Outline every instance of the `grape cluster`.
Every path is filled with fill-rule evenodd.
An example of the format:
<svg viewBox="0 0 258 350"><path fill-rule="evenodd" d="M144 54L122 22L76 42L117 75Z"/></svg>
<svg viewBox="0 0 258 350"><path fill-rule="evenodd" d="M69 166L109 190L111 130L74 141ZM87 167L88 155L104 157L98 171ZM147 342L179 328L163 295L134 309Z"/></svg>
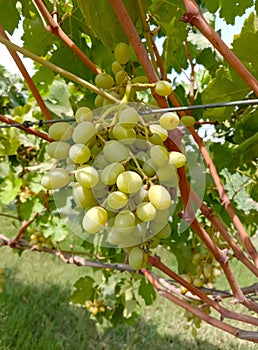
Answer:
<svg viewBox="0 0 258 350"><path fill-rule="evenodd" d="M106 308L104 304L103 300L98 300L90 301L92 300L88 300L85 302L85 306L90 313L94 316L97 316L97 314L102 313L106 311Z"/></svg>
<svg viewBox="0 0 258 350"><path fill-rule="evenodd" d="M148 120L149 116L144 116L135 108L126 104L119 104L104 109L93 118L92 112L85 107L78 109L74 117L78 122L74 127L65 122L53 124L49 129L49 136L55 140L45 148L49 156L59 161L63 166L58 166L42 177L42 185L48 190L55 190L71 185L74 203L85 212L82 221L82 227L89 234L95 234L104 228L108 228L107 237L108 244L128 247L129 263L133 268L139 269L146 264L148 250L157 246L160 240L169 237L172 231L169 222L173 205L172 196L176 197L176 189L178 181L176 168L184 165L187 159L183 154L173 151L169 153L163 144L168 135L168 130L178 127L179 119L175 113L166 113L154 122Z"/></svg>
<svg viewBox="0 0 258 350"><path fill-rule="evenodd" d="M44 235L42 230L38 230L34 228L30 228L29 230L30 234L30 240L29 242L30 246L36 246L38 250L42 250L43 247L46 247L51 249L53 248L53 244L50 238L46 238Z"/></svg>
<svg viewBox="0 0 258 350"><path fill-rule="evenodd" d="M190 312L186 311L185 310L184 316L186 319L186 323L183 328L186 330L191 330L191 333L193 337L196 337L198 333L198 330L201 326L202 319L196 316ZM211 312L211 308L206 304L201 304L201 302L197 301L193 302L195 303L191 303L201 311L207 314L210 314Z"/></svg>
<svg viewBox="0 0 258 350"><path fill-rule="evenodd" d="M3 291L3 271L0 267L0 293L4 292Z"/></svg>

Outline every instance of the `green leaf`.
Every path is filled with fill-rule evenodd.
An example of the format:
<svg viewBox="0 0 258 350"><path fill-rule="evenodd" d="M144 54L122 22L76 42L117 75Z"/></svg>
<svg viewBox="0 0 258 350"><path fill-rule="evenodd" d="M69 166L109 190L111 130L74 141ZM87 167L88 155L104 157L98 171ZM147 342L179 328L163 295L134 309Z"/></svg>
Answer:
<svg viewBox="0 0 258 350"><path fill-rule="evenodd" d="M18 194L20 190L20 188L22 184L22 180L16 177L15 176L14 174L10 174L9 177L4 180L0 185L0 203L4 204L2 205L6 205L8 204L14 200Z"/></svg>
<svg viewBox="0 0 258 350"><path fill-rule="evenodd" d="M93 286L94 282L95 282L93 278L89 276L84 276L86 277L82 277L73 285L76 289L73 293L71 297L71 302L75 304L80 304L84 305L87 300L92 300L94 295L94 290L95 290Z"/></svg>
<svg viewBox="0 0 258 350"><path fill-rule="evenodd" d="M32 197L25 202L20 204L21 216L23 219L24 220L30 220L31 218L34 214L36 212L40 213L43 209L44 211L44 206L40 200L39 198L33 197Z"/></svg>
<svg viewBox="0 0 258 350"><path fill-rule="evenodd" d="M254 67L258 68L258 64L257 60L258 54L258 45L250 45L250 43L256 43L258 40L258 32L254 33L246 32L241 34L238 38L234 40L233 45L233 50L237 57L246 62L253 65Z"/></svg>
<svg viewBox="0 0 258 350"><path fill-rule="evenodd" d="M144 300L146 305L151 305L156 299L156 293L154 288L152 284L144 278L142 278L141 281L140 286L138 291L141 296Z"/></svg>
<svg viewBox="0 0 258 350"><path fill-rule="evenodd" d="M0 9L1 7L0 16L0 22L4 30L8 31L10 35L12 35L14 31L18 26L19 20L20 20L20 16L18 11L16 7L16 1L10 1L0 0Z"/></svg>

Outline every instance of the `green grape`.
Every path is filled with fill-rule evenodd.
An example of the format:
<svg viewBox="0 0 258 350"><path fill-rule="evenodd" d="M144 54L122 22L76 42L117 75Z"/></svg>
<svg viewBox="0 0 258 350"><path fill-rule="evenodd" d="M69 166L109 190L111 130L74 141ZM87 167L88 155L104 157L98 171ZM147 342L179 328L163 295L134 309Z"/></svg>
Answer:
<svg viewBox="0 0 258 350"><path fill-rule="evenodd" d="M118 71L115 76L115 80L117 85L124 83L126 83L126 82L128 79L128 75L123 69L122 71Z"/></svg>
<svg viewBox="0 0 258 350"><path fill-rule="evenodd" d="M204 280L201 278L195 278L193 281L194 286L198 287L202 287L204 284Z"/></svg>
<svg viewBox="0 0 258 350"><path fill-rule="evenodd" d="M71 125L69 123L65 122L59 122L57 123L53 123L55 124L51 125L48 131L49 136L53 139L59 141L65 141L69 140L72 136L73 129Z"/></svg>
<svg viewBox="0 0 258 350"><path fill-rule="evenodd" d="M112 88L114 84L114 80L112 76L106 73L101 73L97 75L95 79L95 85L99 88L106 89L110 89Z"/></svg>
<svg viewBox="0 0 258 350"><path fill-rule="evenodd" d="M85 231L90 234L94 234L101 230L105 224L107 220L107 211L103 208L99 206L94 206L87 211L84 216L82 224Z"/></svg>
<svg viewBox="0 0 258 350"><path fill-rule="evenodd" d="M106 159L103 153L102 153L100 154L96 157L96 158L94 162L94 167L98 169L103 169L108 165L110 164ZM91 149L91 154L93 150L94 149Z"/></svg>
<svg viewBox="0 0 258 350"><path fill-rule="evenodd" d="M81 167L74 171L76 180L84 187L88 188L92 188L97 185L97 184L99 180L99 175L96 169L93 167L89 165L88 165Z"/></svg>
<svg viewBox="0 0 258 350"><path fill-rule="evenodd" d="M159 135L161 139L163 142L167 139L168 135L168 134L167 130L162 127L158 124L151 124L149 127L149 128L151 132L151 133Z"/></svg>
<svg viewBox="0 0 258 350"><path fill-rule="evenodd" d="M112 185L116 183L117 178L119 174L125 171L123 165L117 162L107 165L101 172L100 176L101 182L107 185Z"/></svg>
<svg viewBox="0 0 258 350"><path fill-rule="evenodd" d="M129 253L129 264L133 269L138 270L144 267L146 263L147 259L147 256L142 249L138 247L134 247Z"/></svg>
<svg viewBox="0 0 258 350"><path fill-rule="evenodd" d="M125 128L134 128L137 124L139 119L139 115L137 111L134 108L128 107L122 111L119 115L119 123Z"/></svg>
<svg viewBox="0 0 258 350"><path fill-rule="evenodd" d="M134 129L130 129L123 127L120 123L116 124L112 130L113 135L116 139L124 144L131 144L135 141L136 137L136 133L135 133Z"/></svg>
<svg viewBox="0 0 258 350"><path fill-rule="evenodd" d="M159 145L155 145L150 148L150 158L156 166L161 167L167 164L169 160L169 155L167 150L163 146Z"/></svg>
<svg viewBox="0 0 258 350"><path fill-rule="evenodd" d="M132 235L135 235L133 236L138 237L143 238L146 234L148 228L147 226L147 222L139 222L141 223L137 223L133 231L132 230Z"/></svg>
<svg viewBox="0 0 258 350"><path fill-rule="evenodd" d="M142 202L137 206L136 213L137 217L144 222L150 221L154 219L156 214L156 210L154 206L149 202Z"/></svg>
<svg viewBox="0 0 258 350"><path fill-rule="evenodd" d="M166 189L166 188L160 185L153 185L149 188L148 195L149 199L152 204L153 204L155 208L159 210L163 210L168 209L171 205L171 200L169 192Z"/></svg>
<svg viewBox="0 0 258 350"><path fill-rule="evenodd" d="M148 248L153 249L155 249L157 246L158 248L158 246L160 242L160 238L159 238L155 236L156 237L153 237L147 241Z"/></svg>
<svg viewBox="0 0 258 350"><path fill-rule="evenodd" d="M171 227L169 223L166 223L164 227L159 231L157 232L156 237L160 238L161 239L165 239L169 237L170 237L172 230L171 232Z"/></svg>
<svg viewBox="0 0 258 350"><path fill-rule="evenodd" d="M76 126L73 132L73 139L74 143L85 144L91 140L96 134L96 130L94 125L92 122L84 121L86 122L82 122Z"/></svg>
<svg viewBox="0 0 258 350"><path fill-rule="evenodd" d="M184 116L180 119L181 121L185 127L192 127L195 123L195 118L191 116Z"/></svg>
<svg viewBox="0 0 258 350"><path fill-rule="evenodd" d="M156 174L158 176L160 184L162 184L166 185L170 187L177 187L178 183L178 176L174 165L173 165L169 163L157 169Z"/></svg>
<svg viewBox="0 0 258 350"><path fill-rule="evenodd" d="M166 210L156 210L156 215L152 222L160 223L164 224L162 223L167 223L169 219L170 215L170 213L169 209L164 209Z"/></svg>
<svg viewBox="0 0 258 350"><path fill-rule="evenodd" d="M91 155L91 154L90 150L87 145L83 144L75 144L73 145L72 145L69 151L69 156L74 163L81 164L85 163L90 159Z"/></svg>
<svg viewBox="0 0 258 350"><path fill-rule="evenodd" d="M66 142L60 141L56 141L49 143L46 147L46 151L48 155L52 158L60 160L67 159L69 155L70 144Z"/></svg>
<svg viewBox="0 0 258 350"><path fill-rule="evenodd" d="M186 158L182 153L175 151L173 151L169 153L169 163L173 165L177 168L184 166L186 162Z"/></svg>
<svg viewBox="0 0 258 350"><path fill-rule="evenodd" d="M127 147L120 142L115 140L111 140L106 142L103 148L103 153L106 159L111 163L120 162L126 160L129 156L129 151Z"/></svg>
<svg viewBox="0 0 258 350"><path fill-rule="evenodd" d="M167 112L162 115L159 121L161 127L162 127L167 130L172 130L178 127L180 119L179 118L177 114L173 112Z"/></svg>
<svg viewBox="0 0 258 350"><path fill-rule="evenodd" d="M122 66L119 62L115 61L113 61L111 67L111 69L114 75L116 75L118 72L123 71L123 67Z"/></svg>
<svg viewBox="0 0 258 350"><path fill-rule="evenodd" d="M117 44L115 48L114 53L116 61L122 65L124 65L129 61L130 57L130 50L129 46L125 43L123 42L121 42Z"/></svg>
<svg viewBox="0 0 258 350"><path fill-rule="evenodd" d="M94 104L96 108L101 108L103 105L104 99L101 95L97 95L94 100Z"/></svg>
<svg viewBox="0 0 258 350"><path fill-rule="evenodd" d="M44 175L41 180L41 185L48 190L53 190L62 188L68 185L70 181L70 178L68 173L67 170L66 170L62 168L56 168L52 170L49 173Z"/></svg>
<svg viewBox="0 0 258 350"><path fill-rule="evenodd" d="M130 194L138 192L141 189L142 185L142 179L139 174L133 171L126 171L118 175L117 180L117 186L119 190L126 193L130 193Z"/></svg>
<svg viewBox="0 0 258 350"><path fill-rule="evenodd" d="M154 89L155 93L156 93L160 96L166 96L170 95L172 91L172 87L170 83L169 82L164 80L159 80L161 81L157 81Z"/></svg>
<svg viewBox="0 0 258 350"><path fill-rule="evenodd" d="M147 85L149 82L148 78L145 76L137 76L132 79L132 84L136 84L132 87L137 91L142 91L147 89L148 87L148 86L144 86L146 84ZM142 86L137 86L137 84L141 84L142 85L144 85Z"/></svg>
<svg viewBox="0 0 258 350"><path fill-rule="evenodd" d="M79 207L84 208L89 208L98 204L98 203L91 189L83 187L81 184L77 183L75 183L73 187L73 197L75 202Z"/></svg>
<svg viewBox="0 0 258 350"><path fill-rule="evenodd" d="M156 164L154 163L152 159L148 159L143 165L142 169L145 174L149 177L153 177L156 173L157 168L158 168Z"/></svg>
<svg viewBox="0 0 258 350"><path fill-rule="evenodd" d="M121 210L116 216L114 222L114 229L118 230L121 234L130 234L133 230L136 224L135 216L134 215L131 211L127 210Z"/></svg>
<svg viewBox="0 0 258 350"><path fill-rule="evenodd" d="M116 191L109 193L107 199L107 205L112 209L117 210L122 208L127 205L128 201L128 198L126 194L120 191Z"/></svg>
<svg viewBox="0 0 258 350"><path fill-rule="evenodd" d="M84 122L82 121L87 121L92 122L93 120L93 114L90 108L86 107L81 107L76 111L75 115L75 119L77 123Z"/></svg>

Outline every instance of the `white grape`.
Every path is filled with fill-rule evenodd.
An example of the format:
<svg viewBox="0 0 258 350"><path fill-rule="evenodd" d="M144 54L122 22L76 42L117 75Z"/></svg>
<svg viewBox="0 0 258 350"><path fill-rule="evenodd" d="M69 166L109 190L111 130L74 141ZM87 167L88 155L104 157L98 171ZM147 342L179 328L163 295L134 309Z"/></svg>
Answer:
<svg viewBox="0 0 258 350"><path fill-rule="evenodd" d="M68 185L70 181L70 178L68 173L66 169L60 168L56 168L52 170L49 173L44 175L41 180L41 185L48 190L54 190L62 188Z"/></svg>
<svg viewBox="0 0 258 350"><path fill-rule="evenodd" d="M86 121L78 124L75 128L72 135L74 143L85 144L91 140L96 134L96 130L94 125L92 122Z"/></svg>
<svg viewBox="0 0 258 350"><path fill-rule="evenodd" d="M105 224L107 220L107 211L103 208L99 206L94 206L87 211L84 216L82 225L85 231L90 234L94 234L101 230Z"/></svg>
<svg viewBox="0 0 258 350"><path fill-rule="evenodd" d="M67 159L69 155L70 145L69 143L61 141L56 141L49 143L46 147L46 151L48 155L52 158L60 160Z"/></svg>
<svg viewBox="0 0 258 350"><path fill-rule="evenodd" d="M99 175L96 169L93 167L89 165L87 165L77 169L74 173L75 173L75 177L78 182L83 186L87 188L92 188L97 185L97 184L99 180Z"/></svg>
<svg viewBox="0 0 258 350"><path fill-rule="evenodd" d="M130 193L130 194L138 192L141 189L142 185L142 179L139 174L133 171L125 171L118 175L117 180L117 186L119 190L126 193Z"/></svg>

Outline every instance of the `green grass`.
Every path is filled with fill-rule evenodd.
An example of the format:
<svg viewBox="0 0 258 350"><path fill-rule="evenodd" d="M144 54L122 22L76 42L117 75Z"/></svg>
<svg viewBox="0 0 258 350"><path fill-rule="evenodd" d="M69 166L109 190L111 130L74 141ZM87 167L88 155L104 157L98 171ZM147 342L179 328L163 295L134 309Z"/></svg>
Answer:
<svg viewBox="0 0 258 350"><path fill-rule="evenodd" d="M75 281L81 276L92 273L91 269L67 265L51 256L34 252L25 252L21 259L17 254L13 254L8 247L0 248L0 265L4 270L4 291L0 296L0 350L62 350L66 349L73 350L105 350L109 349L116 350L143 350L153 349L166 350L170 349L177 350L203 350L256 349L254 344L238 340L232 336L205 324L202 325L197 338L193 338L189 332L183 329L184 321L182 310L161 297L150 307L143 307L141 316L134 325L120 325L114 328L107 326L98 326L86 310L69 304L69 298Z"/></svg>

